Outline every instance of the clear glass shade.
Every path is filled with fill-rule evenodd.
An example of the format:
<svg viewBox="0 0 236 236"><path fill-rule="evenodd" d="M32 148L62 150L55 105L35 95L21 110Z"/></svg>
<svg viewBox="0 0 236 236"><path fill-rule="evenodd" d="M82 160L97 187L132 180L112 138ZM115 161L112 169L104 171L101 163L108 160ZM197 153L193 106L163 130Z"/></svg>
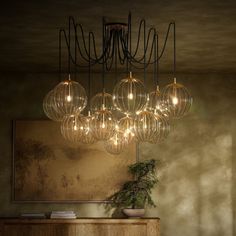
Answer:
<svg viewBox="0 0 236 236"><path fill-rule="evenodd" d="M115 87L113 91L113 102L116 108L125 114L134 114L139 111L143 110L147 102L147 95L143 83L139 80L133 77L132 78L132 74L130 74L130 77L123 79L115 85Z"/></svg>
<svg viewBox="0 0 236 236"><path fill-rule="evenodd" d="M64 138L69 141L75 143L77 143L81 141L83 128L83 118L81 115L77 114L77 115L65 115L61 123L61 132Z"/></svg>
<svg viewBox="0 0 236 236"><path fill-rule="evenodd" d="M52 106L54 106L58 111L61 115L69 115L77 113L82 111L86 106L87 102L87 98L85 90L78 82L69 79L59 83L54 89L54 93L53 94L54 98L52 101Z"/></svg>
<svg viewBox="0 0 236 236"><path fill-rule="evenodd" d="M88 112L88 116L84 117L83 117L82 121L83 125L82 135L81 139L81 143L88 144L92 144L96 142L97 141L93 134L92 129L92 122L94 118L94 116L92 116L91 117L90 112Z"/></svg>
<svg viewBox="0 0 236 236"><path fill-rule="evenodd" d="M159 86L157 86L156 90L152 92L149 95L148 104L147 109L155 113L159 113L159 114L164 116L164 117L168 118L170 114L170 112L166 103L163 101L161 93L159 89Z"/></svg>
<svg viewBox="0 0 236 236"><path fill-rule="evenodd" d="M135 135L134 132L134 119L128 116L127 116L125 117L124 117L120 119L118 124L119 128L122 132L124 136L124 137L127 141L129 143L132 141Z"/></svg>
<svg viewBox="0 0 236 236"><path fill-rule="evenodd" d="M137 141L142 142L150 142L153 138L158 129L155 115L151 112L147 111L143 111L136 115L136 116L134 120L134 131Z"/></svg>
<svg viewBox="0 0 236 236"><path fill-rule="evenodd" d="M159 143L165 140L169 134L170 130L170 125L166 117L157 113L156 115L155 113L156 124L156 128L157 128L155 133L154 134L154 135L149 142L154 143Z"/></svg>
<svg viewBox="0 0 236 236"><path fill-rule="evenodd" d="M119 154L127 147L128 143L126 138L124 138L124 133L118 130L116 130L114 134L109 140L105 141L104 146L107 152L108 152L114 155L118 155Z"/></svg>
<svg viewBox="0 0 236 236"><path fill-rule="evenodd" d="M94 118L91 123L91 126L94 137L99 140L107 140L113 136L116 124L116 123L111 112L106 110L100 110L102 111L98 111L95 115Z"/></svg>
<svg viewBox="0 0 236 236"><path fill-rule="evenodd" d="M176 79L175 78L174 83L168 85L163 89L162 94L162 99L164 103L166 103L167 106L170 112L170 116L177 119L182 117L187 114L191 107L192 103L192 98L189 93L188 91L182 84L176 83Z"/></svg>
<svg viewBox="0 0 236 236"><path fill-rule="evenodd" d="M105 109L109 111L114 111L115 109L113 104L112 95L108 93L104 92L103 92L96 94L91 100L91 108L92 112L97 112Z"/></svg>
<svg viewBox="0 0 236 236"><path fill-rule="evenodd" d="M55 105L54 100L54 90L52 90L44 97L43 104L43 108L44 112L48 118L54 121L61 121L63 119L64 115L65 114L60 113L58 109Z"/></svg>

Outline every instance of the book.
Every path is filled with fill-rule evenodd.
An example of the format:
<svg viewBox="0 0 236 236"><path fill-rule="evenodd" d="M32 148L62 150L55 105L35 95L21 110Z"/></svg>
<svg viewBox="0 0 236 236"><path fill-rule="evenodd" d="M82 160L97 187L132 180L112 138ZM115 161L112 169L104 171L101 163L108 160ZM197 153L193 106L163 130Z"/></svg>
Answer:
<svg viewBox="0 0 236 236"><path fill-rule="evenodd" d="M73 212L75 211L52 211L50 217L52 219L76 219L77 217L75 213Z"/></svg>
<svg viewBox="0 0 236 236"><path fill-rule="evenodd" d="M74 211L52 211L51 214L75 214Z"/></svg>
<svg viewBox="0 0 236 236"><path fill-rule="evenodd" d="M45 219L46 217L45 213L21 213L20 218L24 218L37 219Z"/></svg>
<svg viewBox="0 0 236 236"><path fill-rule="evenodd" d="M67 215L66 217L66 215L62 216L54 216L56 215L52 216L52 214L50 218L53 219L76 219L77 218L76 215L70 216Z"/></svg>

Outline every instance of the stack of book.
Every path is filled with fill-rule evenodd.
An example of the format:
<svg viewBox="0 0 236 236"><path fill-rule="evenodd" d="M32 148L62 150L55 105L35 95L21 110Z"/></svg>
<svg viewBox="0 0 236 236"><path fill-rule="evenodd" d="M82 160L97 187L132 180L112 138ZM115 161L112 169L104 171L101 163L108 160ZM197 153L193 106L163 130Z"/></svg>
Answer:
<svg viewBox="0 0 236 236"><path fill-rule="evenodd" d="M22 218L37 219L45 219L46 217L45 213L21 213L20 217Z"/></svg>
<svg viewBox="0 0 236 236"><path fill-rule="evenodd" d="M73 212L75 211L52 211L50 217L52 219L75 219L77 218L75 213Z"/></svg>

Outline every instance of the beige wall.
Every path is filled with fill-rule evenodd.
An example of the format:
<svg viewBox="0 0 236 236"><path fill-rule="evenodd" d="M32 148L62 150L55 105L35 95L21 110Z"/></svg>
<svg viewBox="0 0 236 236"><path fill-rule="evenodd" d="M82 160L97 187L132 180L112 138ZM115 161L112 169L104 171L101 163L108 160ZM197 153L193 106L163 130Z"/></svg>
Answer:
<svg viewBox="0 0 236 236"><path fill-rule="evenodd" d="M236 193L235 188L236 182L235 139L236 135L234 118L236 113L235 105L236 93L236 84L235 75L227 74L184 74L177 77L188 87L194 98L193 108L188 116L180 120L172 122L171 134L165 143L157 145L143 144L140 148L140 159L156 158L160 162L158 172L160 182L158 186L153 192L153 196L158 208L148 209L147 216L157 216L161 218L161 224L162 236L180 236L184 235L193 236L231 236L236 235L235 223L236 219ZM10 202L11 190L12 133L11 120L19 118L43 118L42 101L44 96L58 81L57 76L53 74L27 74L7 73L1 75L0 110L1 114L0 119L0 216L15 216L24 211L46 211L65 209L72 209L78 211L80 217L106 216L102 205L90 204L16 204ZM167 75L162 75L161 84L171 82ZM94 78L93 87L98 88ZM79 76L86 79L85 75Z"/></svg>

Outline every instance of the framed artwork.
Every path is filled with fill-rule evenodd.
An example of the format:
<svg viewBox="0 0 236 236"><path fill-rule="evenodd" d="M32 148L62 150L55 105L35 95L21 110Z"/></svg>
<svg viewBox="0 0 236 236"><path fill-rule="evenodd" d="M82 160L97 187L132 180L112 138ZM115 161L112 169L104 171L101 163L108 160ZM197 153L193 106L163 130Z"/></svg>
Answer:
<svg viewBox="0 0 236 236"><path fill-rule="evenodd" d="M12 197L14 202L104 202L106 198L119 189L125 181L132 177L127 173L127 166L136 162L136 145L132 144L124 152L119 155L112 155L106 152L102 141L91 145L78 144L76 145L65 141L60 132L60 123L47 120L16 120L13 124L13 182Z"/></svg>

